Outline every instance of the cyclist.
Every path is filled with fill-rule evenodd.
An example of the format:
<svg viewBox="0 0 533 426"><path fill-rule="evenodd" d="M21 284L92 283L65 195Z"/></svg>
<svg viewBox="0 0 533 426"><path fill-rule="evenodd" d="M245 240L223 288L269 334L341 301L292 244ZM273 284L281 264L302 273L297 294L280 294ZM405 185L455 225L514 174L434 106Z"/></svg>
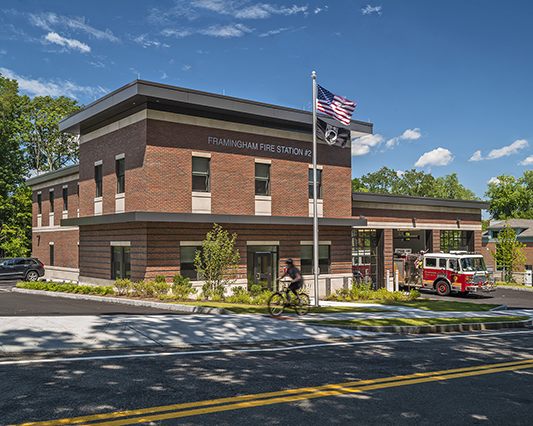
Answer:
<svg viewBox="0 0 533 426"><path fill-rule="evenodd" d="M296 268L292 259L287 259L285 263L286 263L287 267L284 273L281 277L277 278L277 282L286 276L290 276L291 282L288 288L287 292L287 296L289 296L289 290L293 293L297 299L298 306L301 302L301 299L296 291L303 286L303 280L300 272L298 268ZM291 303L288 301L289 305Z"/></svg>

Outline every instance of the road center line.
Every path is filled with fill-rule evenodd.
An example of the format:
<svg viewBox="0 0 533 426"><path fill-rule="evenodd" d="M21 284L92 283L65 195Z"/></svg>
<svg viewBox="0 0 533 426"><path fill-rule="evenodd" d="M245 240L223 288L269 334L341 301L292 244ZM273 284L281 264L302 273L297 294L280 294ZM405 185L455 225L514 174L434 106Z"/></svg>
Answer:
<svg viewBox="0 0 533 426"><path fill-rule="evenodd" d="M90 423L94 425L119 426L169 419L262 406L359 392L446 380L524 369L533 368L533 359L525 360L430 372L421 373L370 380L365 380L288 390L203 401L126 411L53 420L41 422L26 423L18 426L56 426L70 424ZM131 417L127 419L113 420L120 417Z"/></svg>
<svg viewBox="0 0 533 426"><path fill-rule="evenodd" d="M235 349L225 349L175 352L149 353L135 354L82 357L59 358L23 360L4 361L0 361L0 365L16 365L82 361L99 360L124 359L154 357L160 357L192 355L201 355L246 353L269 352L278 352L326 347L337 346L350 346L372 344L404 342L414 342L430 340L445 340L465 338L475 338L491 336L498 336L516 334L532 334L533 330L523 330L521 331L511 331L477 334L435 336L431 336L416 338L405 338L378 340L368 340L352 342L334 342L271 348ZM234 342L235 345L240 342Z"/></svg>

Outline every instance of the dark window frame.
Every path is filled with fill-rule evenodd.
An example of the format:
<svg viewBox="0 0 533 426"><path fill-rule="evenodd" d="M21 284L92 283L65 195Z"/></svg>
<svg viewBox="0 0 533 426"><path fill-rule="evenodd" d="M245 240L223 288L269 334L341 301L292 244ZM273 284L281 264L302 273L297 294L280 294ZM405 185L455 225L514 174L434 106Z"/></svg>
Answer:
<svg viewBox="0 0 533 426"><path fill-rule="evenodd" d="M271 196L271 191L270 187L271 185L271 165L266 163L255 162L255 195L264 196ZM262 169L267 171L266 176L264 175L258 174L258 168L260 172L261 168Z"/></svg>
<svg viewBox="0 0 533 426"><path fill-rule="evenodd" d="M37 195L37 214L40 215L42 214L42 195L43 194L39 193Z"/></svg>
<svg viewBox="0 0 533 426"><path fill-rule="evenodd" d="M100 164L99 165L95 165L94 169L95 191L95 198L99 198L103 196L103 166L104 165Z"/></svg>
<svg viewBox="0 0 533 426"><path fill-rule="evenodd" d="M210 193L210 158L206 157L198 157L192 156L192 192L203 192ZM207 164L206 168L199 167L201 163Z"/></svg>
<svg viewBox="0 0 533 426"><path fill-rule="evenodd" d="M49 213L54 213L54 199L55 195L54 194L54 190L50 190L52 191L49 191L49 196L50 208Z"/></svg>
<svg viewBox="0 0 533 426"><path fill-rule="evenodd" d="M68 187L66 187L62 189L63 205L63 211L68 211Z"/></svg>
<svg viewBox="0 0 533 426"><path fill-rule="evenodd" d="M313 251L313 245L304 244L300 246L300 259L301 273L307 275L313 274L313 262L314 258ZM318 261L320 274L331 274L331 244L319 244L319 257ZM307 256L310 247L311 257ZM327 251L327 256L324 256L324 251Z"/></svg>
<svg viewBox="0 0 533 426"><path fill-rule="evenodd" d="M116 160L115 169L116 167L117 189L117 194L121 194L125 193L125 158L121 158Z"/></svg>
<svg viewBox="0 0 533 426"><path fill-rule="evenodd" d="M317 169L317 199L322 199L322 169ZM313 199L313 168L309 168L308 182L309 184L309 199Z"/></svg>
<svg viewBox="0 0 533 426"><path fill-rule="evenodd" d="M131 250L130 246L111 246L111 279L131 279Z"/></svg>

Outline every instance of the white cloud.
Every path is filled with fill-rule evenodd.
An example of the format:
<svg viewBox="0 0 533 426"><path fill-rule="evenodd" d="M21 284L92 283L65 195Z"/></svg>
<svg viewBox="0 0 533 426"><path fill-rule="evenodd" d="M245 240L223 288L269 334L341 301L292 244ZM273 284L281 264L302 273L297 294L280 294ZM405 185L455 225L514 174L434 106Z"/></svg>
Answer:
<svg viewBox="0 0 533 426"><path fill-rule="evenodd" d="M502 148L493 150L488 154L487 159L495 159L500 158L504 156L508 156L513 154L517 154L519 150L529 146L528 142L525 140L518 140L510 145Z"/></svg>
<svg viewBox="0 0 533 426"><path fill-rule="evenodd" d="M85 23L85 18L81 17L71 17L63 16L48 12L49 13L29 14L27 15L29 20L32 25L42 28L48 31L53 31L55 27L66 27L75 30L83 31L100 40L106 40L114 42L118 42L120 41L108 28L104 31L96 29Z"/></svg>
<svg viewBox="0 0 533 426"><path fill-rule="evenodd" d="M481 151L479 150L477 151L476 151L468 161L470 162L475 161L479 161L484 160L484 159L481 154Z"/></svg>
<svg viewBox="0 0 533 426"><path fill-rule="evenodd" d="M77 40L65 38L54 32L50 32L43 38L51 43L57 44L64 47L68 49L77 49L82 52L87 53L91 51L91 48L87 45Z"/></svg>
<svg viewBox="0 0 533 426"><path fill-rule="evenodd" d="M440 147L432 151L427 152L421 156L415 164L414 167L434 166L444 166L452 162L454 158L449 150Z"/></svg>
<svg viewBox="0 0 533 426"><path fill-rule="evenodd" d="M525 166L533 164L533 154L517 164Z"/></svg>
<svg viewBox="0 0 533 426"><path fill-rule="evenodd" d="M249 28L242 24L237 24L231 25L222 26L216 25L217 26L212 26L206 29L199 30L198 32L203 35L219 37L225 38L240 37L244 35L253 31L253 30Z"/></svg>
<svg viewBox="0 0 533 426"><path fill-rule="evenodd" d="M7 54L7 51L3 49L1 51L0 49L0 54L4 54L3 55Z"/></svg>
<svg viewBox="0 0 533 426"><path fill-rule="evenodd" d="M352 153L351 151L352 156L359 156L364 155L370 152L371 148L376 146L380 144L385 140L383 136L378 134L369 135L358 138L352 140Z"/></svg>
<svg viewBox="0 0 533 426"><path fill-rule="evenodd" d="M299 13L306 13L309 6L301 6L301 7L293 5L292 7L280 7L267 4L258 4L241 10L231 12L229 13L238 19L264 19L268 18L272 15L279 15L288 16L293 15Z"/></svg>
<svg viewBox="0 0 533 426"><path fill-rule="evenodd" d="M190 65L186 64L182 66L182 70L185 71L187 71L191 69L193 67Z"/></svg>
<svg viewBox="0 0 533 426"><path fill-rule="evenodd" d="M40 79L34 79L21 76L8 69L0 68L0 73L4 76L11 79L16 79L18 83L19 89L22 93L35 96L44 96L48 95L53 97L66 96L73 98L77 98L79 96L100 97L109 91L101 87L80 86L69 81L65 81L58 80L53 82Z"/></svg>
<svg viewBox="0 0 533 426"><path fill-rule="evenodd" d="M278 34L285 31L289 30L291 28L280 28L280 29L268 31L268 32L260 34L260 37L265 37Z"/></svg>
<svg viewBox="0 0 533 426"><path fill-rule="evenodd" d="M494 183L499 184L500 182L500 181L497 177L493 177L486 183Z"/></svg>
<svg viewBox="0 0 533 426"><path fill-rule="evenodd" d="M391 139L387 141L386 146L388 148L390 148L394 146L399 144L401 140L405 140L410 141L418 139L422 136L420 130L420 128L413 128L415 129L410 129L406 130L403 134L397 137Z"/></svg>
<svg viewBox="0 0 533 426"><path fill-rule="evenodd" d="M151 40L149 39L147 34L142 34L132 39L134 42L145 48L152 46L158 47L162 44L161 43L155 40Z"/></svg>
<svg viewBox="0 0 533 426"><path fill-rule="evenodd" d="M382 14L381 9L382 11L382 6L373 6L367 5L365 8L361 9L363 15L368 15L374 13L378 13L376 14L381 15Z"/></svg>
<svg viewBox="0 0 533 426"><path fill-rule="evenodd" d="M396 173L399 178L401 178L405 173L404 171L398 170Z"/></svg>

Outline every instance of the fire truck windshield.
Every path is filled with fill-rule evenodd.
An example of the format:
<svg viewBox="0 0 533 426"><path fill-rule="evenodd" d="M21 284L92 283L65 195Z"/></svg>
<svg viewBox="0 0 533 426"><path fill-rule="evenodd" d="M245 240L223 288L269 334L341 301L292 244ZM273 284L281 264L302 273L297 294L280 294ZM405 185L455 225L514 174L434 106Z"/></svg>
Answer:
<svg viewBox="0 0 533 426"><path fill-rule="evenodd" d="M462 258L461 261L461 266L463 271L485 271L486 269L484 261L485 260L481 257L473 257L469 258Z"/></svg>

